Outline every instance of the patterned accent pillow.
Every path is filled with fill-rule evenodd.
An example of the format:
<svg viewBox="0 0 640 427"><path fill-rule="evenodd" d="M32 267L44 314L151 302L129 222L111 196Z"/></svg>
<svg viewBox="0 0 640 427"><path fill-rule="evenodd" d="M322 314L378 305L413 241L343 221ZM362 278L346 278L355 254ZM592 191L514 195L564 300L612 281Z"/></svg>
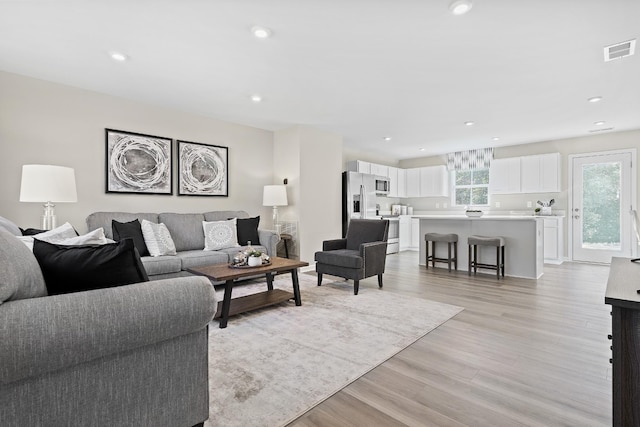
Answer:
<svg viewBox="0 0 640 427"><path fill-rule="evenodd" d="M236 217L232 219L224 221L213 221L211 222L203 221L203 227L205 239L205 244L204 251L210 251L221 249L239 247L237 233Z"/></svg>
<svg viewBox="0 0 640 427"><path fill-rule="evenodd" d="M154 257L166 255L175 255L177 254L175 245L168 229L165 224L161 223L157 224L143 219L141 225L142 233L147 247L151 256Z"/></svg>

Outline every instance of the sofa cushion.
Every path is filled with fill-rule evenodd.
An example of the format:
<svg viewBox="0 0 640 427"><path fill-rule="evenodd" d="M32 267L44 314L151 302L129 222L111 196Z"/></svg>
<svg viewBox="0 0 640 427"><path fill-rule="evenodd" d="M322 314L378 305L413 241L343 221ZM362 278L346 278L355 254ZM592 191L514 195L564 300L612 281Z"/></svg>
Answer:
<svg viewBox="0 0 640 427"><path fill-rule="evenodd" d="M182 269L185 270L189 268L200 267L215 264L229 264L229 255L221 251L209 251L195 250L193 251L187 251L179 252L177 256L182 261Z"/></svg>
<svg viewBox="0 0 640 427"><path fill-rule="evenodd" d="M112 219L123 223L132 221L138 219L141 223L143 219L154 223L158 223L158 213L137 213L115 212L96 212L90 214L86 219L88 230L93 230L101 227L105 230L105 234L107 238L113 239L112 228Z"/></svg>
<svg viewBox="0 0 640 427"><path fill-rule="evenodd" d="M154 275L167 274L180 272L182 268L182 263L181 259L174 255L172 256L161 256L155 257L149 256L141 258L145 270L149 276Z"/></svg>
<svg viewBox="0 0 640 427"><path fill-rule="evenodd" d="M33 251L42 271L49 295L92 290L148 281L147 275L136 250L132 239L125 239L119 242L100 245L82 245L76 246L55 244L35 239Z"/></svg>
<svg viewBox="0 0 640 427"><path fill-rule="evenodd" d="M165 224L171 234L177 251L194 250L202 250L205 245L205 239L202 227L202 223L205 219L203 214L177 213L161 213L158 217L160 222Z"/></svg>
<svg viewBox="0 0 640 427"><path fill-rule="evenodd" d="M22 235L21 229L14 223L11 221L5 218L0 216L0 229L3 229L9 233L15 236L18 236Z"/></svg>
<svg viewBox="0 0 640 427"><path fill-rule="evenodd" d="M151 256L176 255L176 248L171 235L166 226L162 223L157 224L143 219L141 226L145 242Z"/></svg>
<svg viewBox="0 0 640 427"><path fill-rule="evenodd" d="M149 256L149 252L145 242L141 227L140 221L136 219L132 221L124 223L112 220L112 233L114 241L119 241L126 238L131 238L141 257L145 256Z"/></svg>
<svg viewBox="0 0 640 427"><path fill-rule="evenodd" d="M244 211L212 211L204 213L204 221L216 221L225 220L231 218L249 218L249 214Z"/></svg>
<svg viewBox="0 0 640 427"><path fill-rule="evenodd" d="M202 226L205 238L205 242L204 251L213 251L228 248L235 248L239 247L237 233L237 222L236 217L230 220L209 222L205 221L202 222Z"/></svg>
<svg viewBox="0 0 640 427"><path fill-rule="evenodd" d="M37 260L27 246L16 237L4 229L0 227L0 304L5 301L31 298L47 296L45 282Z"/></svg>
<svg viewBox="0 0 640 427"><path fill-rule="evenodd" d="M237 227L238 243L243 246L248 244L255 245L260 242L259 237L258 230L260 219L260 215L252 218L237 218Z"/></svg>
<svg viewBox="0 0 640 427"><path fill-rule="evenodd" d="M22 229L21 227L20 231L22 232L22 236L32 236L43 233L48 231L49 230L32 228Z"/></svg>
<svg viewBox="0 0 640 427"><path fill-rule="evenodd" d="M319 263L332 265L342 267L358 269L362 268L363 264L363 260L358 250L341 249L337 250L318 252L315 253L315 261Z"/></svg>

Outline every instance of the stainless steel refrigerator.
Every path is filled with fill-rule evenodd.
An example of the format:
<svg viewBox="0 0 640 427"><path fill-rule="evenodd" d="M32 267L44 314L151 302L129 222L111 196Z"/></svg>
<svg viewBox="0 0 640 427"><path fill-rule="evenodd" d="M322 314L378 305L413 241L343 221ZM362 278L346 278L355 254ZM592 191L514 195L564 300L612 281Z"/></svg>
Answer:
<svg viewBox="0 0 640 427"><path fill-rule="evenodd" d="M349 221L353 218L360 219L372 219L376 217L376 202L375 179L374 175L348 171L343 173L342 180L343 198L342 219L342 234L345 238Z"/></svg>

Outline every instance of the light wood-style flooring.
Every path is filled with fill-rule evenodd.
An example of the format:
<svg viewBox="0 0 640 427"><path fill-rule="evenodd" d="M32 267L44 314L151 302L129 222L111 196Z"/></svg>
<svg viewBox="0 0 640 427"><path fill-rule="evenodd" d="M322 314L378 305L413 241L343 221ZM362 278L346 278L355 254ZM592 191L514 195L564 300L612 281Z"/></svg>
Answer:
<svg viewBox="0 0 640 427"><path fill-rule="evenodd" d="M545 265L543 278L537 280L510 278L498 281L492 271L471 278L463 271L449 273L446 268L427 269L417 266L417 252L404 252L388 256L383 290L378 290L376 277L360 282L360 292L392 292L462 306L464 311L291 423L295 427L330 426L611 426L611 387L610 342L607 338L611 328L610 306L603 304L609 266L568 263L559 266Z"/></svg>

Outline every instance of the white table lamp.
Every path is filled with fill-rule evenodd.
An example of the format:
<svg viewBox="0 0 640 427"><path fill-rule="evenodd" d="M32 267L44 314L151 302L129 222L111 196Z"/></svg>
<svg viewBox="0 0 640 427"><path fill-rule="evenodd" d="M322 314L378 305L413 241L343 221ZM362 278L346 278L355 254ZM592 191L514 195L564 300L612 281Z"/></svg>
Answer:
<svg viewBox="0 0 640 427"><path fill-rule="evenodd" d="M74 168L48 165L23 165L22 170L20 197L20 202L45 202L44 207L44 212L42 218L42 228L48 230L56 227L56 219L53 202L77 202L77 194Z"/></svg>
<svg viewBox="0 0 640 427"><path fill-rule="evenodd" d="M286 189L286 185L265 185L263 193L263 206L273 206L273 226L279 234L278 213L278 206L287 206L288 204Z"/></svg>

